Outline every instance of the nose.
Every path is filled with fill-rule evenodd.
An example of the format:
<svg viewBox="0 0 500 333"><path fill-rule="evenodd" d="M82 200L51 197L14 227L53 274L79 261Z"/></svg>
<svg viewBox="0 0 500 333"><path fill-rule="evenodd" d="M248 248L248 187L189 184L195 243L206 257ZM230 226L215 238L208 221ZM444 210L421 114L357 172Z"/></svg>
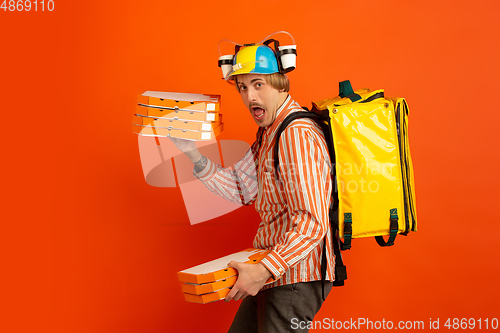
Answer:
<svg viewBox="0 0 500 333"><path fill-rule="evenodd" d="M255 102L257 99L257 95L256 90L250 87L247 91L247 97L249 102Z"/></svg>

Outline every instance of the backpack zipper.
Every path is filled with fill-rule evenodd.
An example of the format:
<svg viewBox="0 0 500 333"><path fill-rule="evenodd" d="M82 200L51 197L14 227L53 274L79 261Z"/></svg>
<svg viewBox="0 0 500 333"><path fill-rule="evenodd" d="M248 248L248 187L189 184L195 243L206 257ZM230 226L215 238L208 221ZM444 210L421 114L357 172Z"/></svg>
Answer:
<svg viewBox="0 0 500 333"><path fill-rule="evenodd" d="M403 130L404 141L405 153L405 160L406 174L408 190L408 198L411 217L412 223L411 231L415 231L416 221L414 210L415 208L413 204L413 194L411 186L411 175L412 169L411 171L408 167L409 152L408 154L406 150L407 145L406 144L408 140L407 133L407 117L406 119L407 111L407 107L406 102L402 102L404 103L403 109L404 109Z"/></svg>
<svg viewBox="0 0 500 333"><path fill-rule="evenodd" d="M401 172L403 189L404 207L404 214L403 214L405 221L405 229L404 234L408 233L410 228L409 223L408 207L407 186L407 179L405 176L405 171L407 171L406 154L404 142L404 118L403 120L403 124L401 124L402 117L401 112L400 104L397 104L396 113L396 119L398 139L400 155Z"/></svg>

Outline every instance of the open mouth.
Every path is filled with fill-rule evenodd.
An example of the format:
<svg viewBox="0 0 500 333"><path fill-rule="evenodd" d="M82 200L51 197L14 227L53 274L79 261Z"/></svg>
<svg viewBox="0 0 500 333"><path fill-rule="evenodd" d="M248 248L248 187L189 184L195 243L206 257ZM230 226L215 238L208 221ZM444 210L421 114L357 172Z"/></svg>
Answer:
<svg viewBox="0 0 500 333"><path fill-rule="evenodd" d="M264 117L265 113L265 109L261 107L257 106L252 106L252 111L253 117L257 120L262 120Z"/></svg>

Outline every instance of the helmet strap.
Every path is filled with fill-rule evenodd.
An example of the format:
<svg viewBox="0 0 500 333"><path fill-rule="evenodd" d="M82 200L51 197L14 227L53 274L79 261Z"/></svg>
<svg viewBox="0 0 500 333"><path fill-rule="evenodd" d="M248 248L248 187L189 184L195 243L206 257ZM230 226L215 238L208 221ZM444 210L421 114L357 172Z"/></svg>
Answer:
<svg viewBox="0 0 500 333"><path fill-rule="evenodd" d="M274 39L268 39L262 44L269 47L270 47L269 44L274 43L274 48L275 58L276 56L279 72L282 74L286 73L285 72L283 69L283 68L279 51L279 41Z"/></svg>

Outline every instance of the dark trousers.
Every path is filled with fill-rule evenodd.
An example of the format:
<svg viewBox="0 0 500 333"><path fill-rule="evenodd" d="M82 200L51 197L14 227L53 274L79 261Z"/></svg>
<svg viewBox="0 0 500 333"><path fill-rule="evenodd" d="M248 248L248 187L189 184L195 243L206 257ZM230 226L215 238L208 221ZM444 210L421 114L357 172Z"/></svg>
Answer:
<svg viewBox="0 0 500 333"><path fill-rule="evenodd" d="M323 303L322 284L321 280L312 282L304 282L272 288L261 291L255 296L249 296L242 300L242 302L236 314L228 333L270 333L293 332L308 332L308 329L301 329L297 323L302 322L312 321ZM332 287L332 283L326 280L325 285L325 299Z"/></svg>

